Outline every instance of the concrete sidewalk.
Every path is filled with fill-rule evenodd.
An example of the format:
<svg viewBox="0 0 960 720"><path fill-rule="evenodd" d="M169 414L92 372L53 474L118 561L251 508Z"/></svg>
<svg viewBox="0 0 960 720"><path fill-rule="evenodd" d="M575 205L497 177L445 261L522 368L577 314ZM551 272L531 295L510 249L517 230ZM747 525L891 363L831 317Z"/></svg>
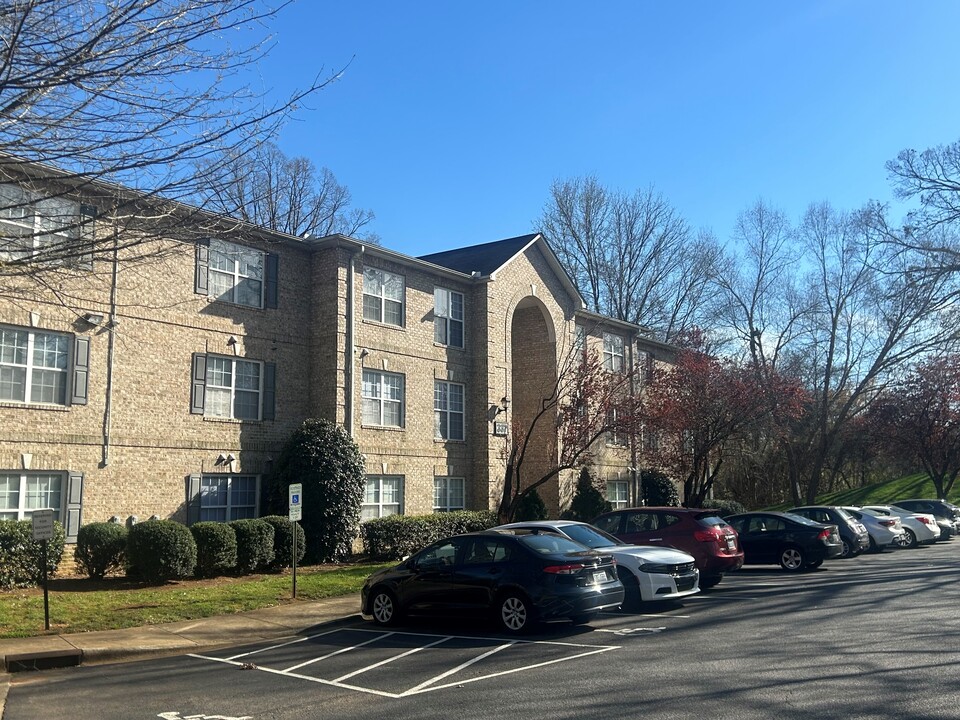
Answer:
<svg viewBox="0 0 960 720"><path fill-rule="evenodd" d="M30 669L122 661L156 656L197 652L205 649L296 635L318 625L359 615L359 595L351 595L317 601L298 601L278 606L230 615L216 616L197 620L138 627L120 630L39 636L29 638L0 640L0 654L7 672Z"/></svg>

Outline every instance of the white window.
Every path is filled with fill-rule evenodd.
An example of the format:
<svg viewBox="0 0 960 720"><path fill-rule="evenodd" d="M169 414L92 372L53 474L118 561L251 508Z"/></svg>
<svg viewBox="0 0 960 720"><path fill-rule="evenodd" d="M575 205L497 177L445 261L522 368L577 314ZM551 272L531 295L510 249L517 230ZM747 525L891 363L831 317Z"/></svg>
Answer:
<svg viewBox="0 0 960 720"><path fill-rule="evenodd" d="M603 333L603 354L604 368L609 371L616 372L621 372L624 368L624 340L621 336L608 333Z"/></svg>
<svg viewBox="0 0 960 720"><path fill-rule="evenodd" d="M611 427L607 435L607 444L617 446L627 446L627 437L619 425L619 415L616 408L608 408L606 417L607 425Z"/></svg>
<svg viewBox="0 0 960 720"><path fill-rule="evenodd" d="M607 481L607 499L611 504L614 510L628 507L629 503L628 482L623 480Z"/></svg>
<svg viewBox="0 0 960 720"><path fill-rule="evenodd" d="M0 472L0 520L27 520L35 509L53 508L55 520L62 520L61 512L64 484L63 473L47 473L13 472Z"/></svg>
<svg viewBox="0 0 960 720"><path fill-rule="evenodd" d="M445 512L464 509L464 478L442 477L434 477L434 491L433 512Z"/></svg>
<svg viewBox="0 0 960 720"><path fill-rule="evenodd" d="M0 184L0 258L14 260L27 258L45 249L53 249L55 257L59 247L63 256L77 261L77 242L81 236L81 220L79 203L61 198L44 198L37 194L13 184Z"/></svg>
<svg viewBox="0 0 960 720"><path fill-rule="evenodd" d="M576 325L574 331L574 352L580 355L585 354L587 350L586 339L586 329L581 325Z"/></svg>
<svg viewBox="0 0 960 720"><path fill-rule="evenodd" d="M403 427L404 411L404 379L402 375L369 370L364 370L362 377L362 421L364 425L392 427Z"/></svg>
<svg viewBox="0 0 960 720"><path fill-rule="evenodd" d="M402 276L374 268L365 268L363 276L363 315L364 319L402 327L404 314L403 302L404 298L404 280Z"/></svg>
<svg viewBox="0 0 960 720"><path fill-rule="evenodd" d="M435 380L435 438L449 440L464 440L464 385L443 381Z"/></svg>
<svg viewBox="0 0 960 720"><path fill-rule="evenodd" d="M464 325L463 321L464 307L464 299L462 293L440 288L435 288L435 306L434 311L435 321L435 342L443 345L462 348L464 344Z"/></svg>
<svg viewBox="0 0 960 720"><path fill-rule="evenodd" d="M200 494L200 520L224 522L241 519L257 518L258 514L259 478L253 475L205 475L201 477Z"/></svg>
<svg viewBox="0 0 960 720"><path fill-rule="evenodd" d="M209 294L216 299L226 302L258 308L263 307L264 280L264 252L216 239L212 239L210 243L208 272Z"/></svg>
<svg viewBox="0 0 960 720"><path fill-rule="evenodd" d="M361 521L363 521L402 513L402 498L403 476L373 476L367 475L365 495L361 510Z"/></svg>
<svg viewBox="0 0 960 720"><path fill-rule="evenodd" d="M65 405L68 374L68 337L64 335L9 328L0 328L0 401L7 401Z"/></svg>
<svg viewBox="0 0 960 720"><path fill-rule="evenodd" d="M262 363L234 358L210 355L207 359L204 413L206 416L252 420L259 420L261 416L262 378Z"/></svg>

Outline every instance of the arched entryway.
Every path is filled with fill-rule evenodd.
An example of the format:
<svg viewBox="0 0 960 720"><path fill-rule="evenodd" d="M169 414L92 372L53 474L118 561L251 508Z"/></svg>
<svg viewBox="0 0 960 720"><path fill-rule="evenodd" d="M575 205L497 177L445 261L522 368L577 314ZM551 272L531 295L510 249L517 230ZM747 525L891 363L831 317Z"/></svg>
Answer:
<svg viewBox="0 0 960 720"><path fill-rule="evenodd" d="M511 421L516 439L517 433L528 438L528 447L520 470L523 487L527 487L556 465L558 454L557 450L556 407L552 407L534 422L543 405L543 399L552 397L556 389L557 369L556 331L551 317L543 303L534 296L528 296L518 303L512 316L510 355L512 397L511 402ZM559 503L559 482L554 478L537 489L553 518L557 516Z"/></svg>

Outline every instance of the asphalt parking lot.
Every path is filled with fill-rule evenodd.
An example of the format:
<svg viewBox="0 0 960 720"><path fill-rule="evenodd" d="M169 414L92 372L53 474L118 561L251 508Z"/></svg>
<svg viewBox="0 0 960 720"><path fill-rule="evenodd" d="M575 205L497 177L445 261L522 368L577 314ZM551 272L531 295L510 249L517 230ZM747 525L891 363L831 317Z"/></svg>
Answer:
<svg viewBox="0 0 960 720"><path fill-rule="evenodd" d="M30 720L60 716L75 718L292 718L315 717L361 718L388 713L397 718L583 717L638 716L660 720L679 718L960 718L960 562L960 540L942 545L831 562L817 571L792 575L773 567L747 567L712 590L679 603L650 606L641 613L607 612L586 628L559 622L521 639L501 635L491 623L414 621L386 630L356 619L314 628L300 637L160 660L41 673L13 682L3 720Z"/></svg>

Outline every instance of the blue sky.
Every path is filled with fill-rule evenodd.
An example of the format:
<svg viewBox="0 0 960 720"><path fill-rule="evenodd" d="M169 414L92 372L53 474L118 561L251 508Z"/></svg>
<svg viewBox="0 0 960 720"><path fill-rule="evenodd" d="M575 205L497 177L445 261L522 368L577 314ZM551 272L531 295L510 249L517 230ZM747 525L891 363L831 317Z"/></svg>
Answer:
<svg viewBox="0 0 960 720"><path fill-rule="evenodd" d="M653 185L693 226L711 229L721 241L729 237L738 213L762 197L796 220L809 203L825 200L849 210L871 199L892 200L884 163L906 147L919 149L960 139L957 40L960 3L841 0L798 2L396 2L299 0L272 26L277 44L259 68L264 89L282 95L323 69L325 73L347 66L341 78L310 101L284 131L278 143L287 155L303 155L330 169L353 192L354 204L376 212L374 227L385 247L416 255L528 233L544 205L552 180L590 174L609 187L629 191Z"/></svg>

